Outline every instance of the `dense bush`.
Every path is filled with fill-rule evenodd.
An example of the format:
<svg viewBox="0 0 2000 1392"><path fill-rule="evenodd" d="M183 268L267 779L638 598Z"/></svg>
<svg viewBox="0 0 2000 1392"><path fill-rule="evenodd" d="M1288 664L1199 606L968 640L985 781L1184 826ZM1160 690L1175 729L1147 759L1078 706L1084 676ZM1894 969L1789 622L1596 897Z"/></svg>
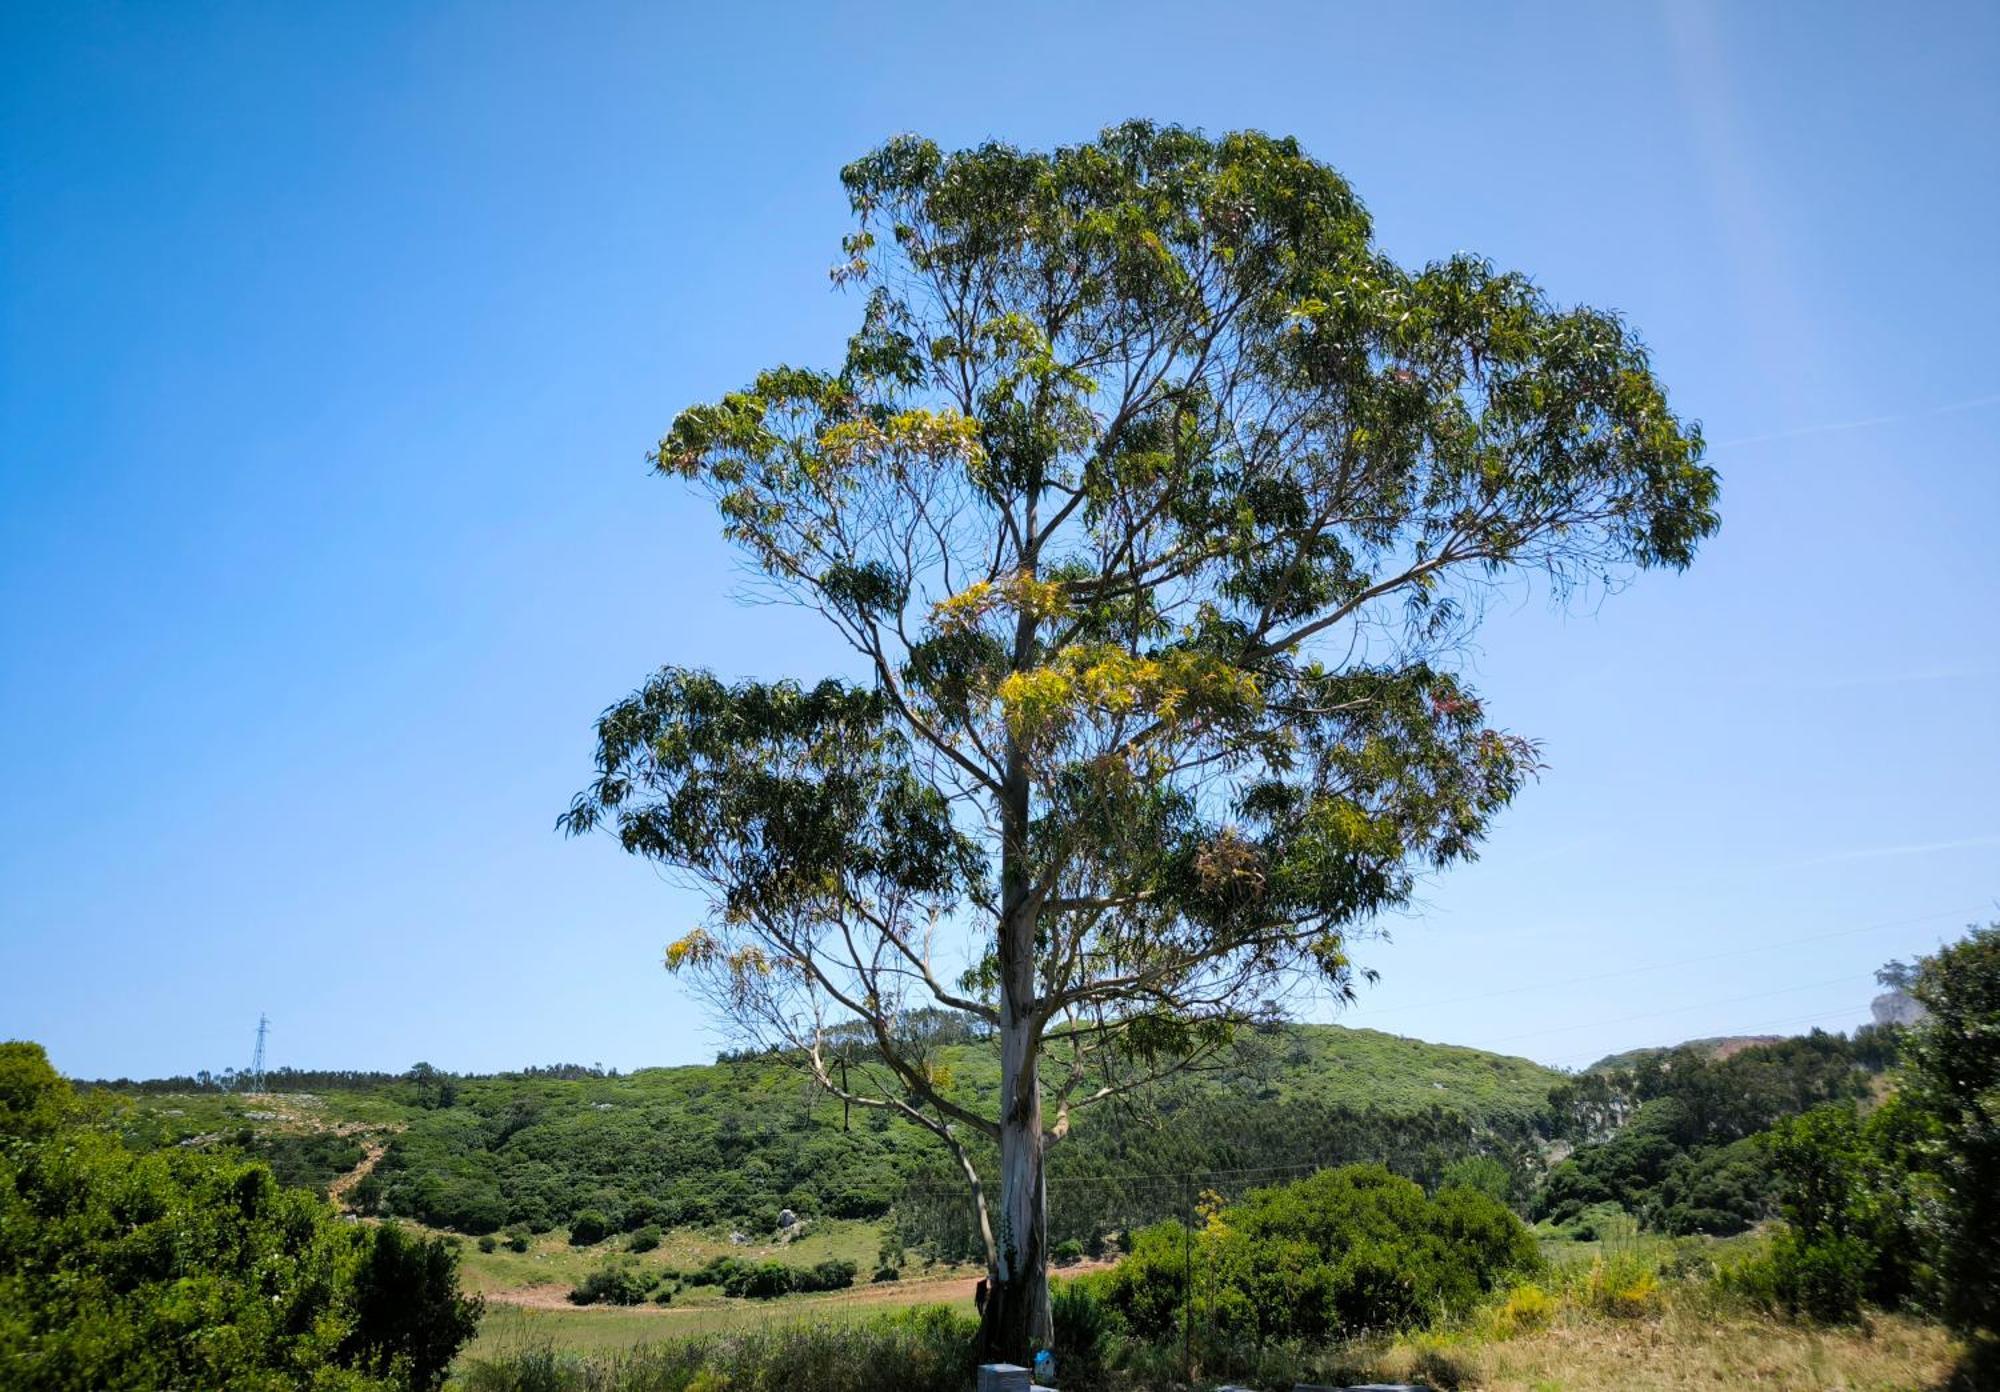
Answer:
<svg viewBox="0 0 2000 1392"><path fill-rule="evenodd" d="M1641 1210L1649 1227L1671 1235L1707 1234L1726 1237L1743 1231L1774 1212L1777 1194L1755 1136L1723 1146L1707 1148L1677 1156L1669 1165L1666 1174Z"/></svg>
<svg viewBox="0 0 2000 1392"><path fill-rule="evenodd" d="M1051 1291L1051 1310L1058 1379L1065 1392L1094 1392L1106 1384L1108 1364L1112 1349L1112 1314L1092 1286L1074 1280L1057 1284Z"/></svg>
<svg viewBox="0 0 2000 1392"><path fill-rule="evenodd" d="M858 1273L858 1264L848 1259L829 1259L803 1271L795 1280L793 1289L800 1291L833 1291L851 1287Z"/></svg>
<svg viewBox="0 0 2000 1392"><path fill-rule="evenodd" d="M851 1260L831 1259L808 1268L788 1266L775 1260L755 1262L725 1255L712 1258L702 1267L688 1274L688 1284L718 1286L728 1296L758 1299L769 1299L788 1294L839 1290L852 1286L859 1266Z"/></svg>
<svg viewBox="0 0 2000 1392"><path fill-rule="evenodd" d="M1051 1244L1078 1241L1090 1255L1102 1255L1112 1234L1185 1214L1183 1186L1159 1181L1160 1174L1244 1173L1296 1165L1302 1155L1320 1157L1325 1164L1378 1163L1430 1190L1442 1187L1453 1166L1475 1156L1507 1156L1493 1161L1507 1175L1525 1171L1535 1146L1533 1120L1497 1106L1486 1115L1437 1104L1410 1110L1363 1109L1310 1096L1264 1097L1245 1091L1168 1097L1158 1118L1132 1120L1103 1113L1051 1152L1048 1221ZM985 1249L957 1165L939 1157L915 1173L894 1214L901 1239L941 1259L983 1261Z"/></svg>
<svg viewBox="0 0 2000 1392"><path fill-rule="evenodd" d="M568 1294L567 1299L574 1304L587 1306L592 1304L635 1305L644 1300L652 1287L653 1281L630 1266L610 1264L590 1272Z"/></svg>
<svg viewBox="0 0 2000 1392"><path fill-rule="evenodd" d="M1902 1040L1899 1092L1863 1118L1852 1106L1828 1105L1779 1123L1756 1141L1770 1168L1786 1224L1767 1255L1730 1271L1730 1284L1794 1313L1827 1322L1853 1321L1865 1305L1941 1310L1970 1342L1969 1364L1978 1364L2000 1349L2000 1285L1992 1277L2000 1265L2000 1005L2000 927L1988 927L1922 961L1912 991L1929 1013Z"/></svg>
<svg viewBox="0 0 2000 1392"><path fill-rule="evenodd" d="M658 1227L650 1224L633 1230L626 1241L627 1250L634 1253L642 1253L658 1248L662 1239L662 1233Z"/></svg>
<svg viewBox="0 0 2000 1392"><path fill-rule="evenodd" d="M0 1044L0 1342L9 1392L64 1392L102 1389L311 1387L320 1392L434 1388L477 1322L479 1304L458 1295L455 1254L444 1243L410 1238L397 1229L342 1224L324 1202L306 1191L280 1189L267 1166L231 1155L178 1148L144 1155L130 1152L80 1108L37 1045Z"/></svg>
<svg viewBox="0 0 2000 1392"><path fill-rule="evenodd" d="M568 1240L573 1245L593 1245L603 1240L612 1230L612 1226L604 1214L595 1210L586 1210L577 1214L572 1221Z"/></svg>
<svg viewBox="0 0 2000 1392"><path fill-rule="evenodd" d="M1129 1255L1102 1281L1105 1298L1140 1338L1162 1339L1180 1327L1190 1269L1203 1339L1252 1349L1278 1341L1318 1342L1363 1331L1405 1329L1443 1312L1466 1309L1505 1278L1540 1266L1535 1242L1517 1217L1489 1195L1455 1188L1428 1199L1417 1185L1374 1165L1322 1171L1287 1187L1252 1191L1238 1204L1219 1210L1192 1236L1176 1221L1140 1232Z"/></svg>
<svg viewBox="0 0 2000 1392"><path fill-rule="evenodd" d="M1852 1106L1833 1104L1781 1122L1754 1142L1769 1169L1786 1223L1765 1255L1731 1270L1728 1283L1765 1303L1822 1322L1851 1322L1864 1306L1934 1308L1940 1293L1926 1214L1935 1210L1935 1182L1920 1163L1925 1139L1933 1127L1925 1115L1898 1096L1862 1118Z"/></svg>
<svg viewBox="0 0 2000 1392"><path fill-rule="evenodd" d="M901 1120L886 1131L840 1129L838 1110L800 1111L797 1074L778 1062L753 1062L708 1068L652 1070L629 1076L458 1078L451 1105L416 1109L379 1167L381 1211L476 1233L523 1223L538 1231L575 1224L587 1210L603 1217L610 1231L723 1223L767 1231L780 1207L841 1217L874 1218L885 1213L901 1186L899 1154L908 1152L917 1133Z"/></svg>

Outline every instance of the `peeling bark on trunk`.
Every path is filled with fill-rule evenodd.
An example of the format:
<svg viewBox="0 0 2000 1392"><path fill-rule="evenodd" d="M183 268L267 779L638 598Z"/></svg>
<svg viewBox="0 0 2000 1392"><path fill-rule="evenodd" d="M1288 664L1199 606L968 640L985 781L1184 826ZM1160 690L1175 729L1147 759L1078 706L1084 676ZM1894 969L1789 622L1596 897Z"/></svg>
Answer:
<svg viewBox="0 0 2000 1392"><path fill-rule="evenodd" d="M1030 886L1028 847L1030 796L1027 762L1019 745L1010 744L1000 802L1002 830L1001 909L998 937L1002 1082L1000 1116L1000 1212L993 1224L994 1252L981 1333L982 1357L1031 1366L1033 1349L1053 1343L1046 1274L1046 1196L1039 1061L1042 1021L1038 1014L1035 948L1040 905ZM1024 614L1016 631L1016 666L1024 666L1032 648L1033 618Z"/></svg>
<svg viewBox="0 0 2000 1392"><path fill-rule="evenodd" d="M994 1225L995 1257L981 1332L983 1358L1031 1365L1033 1349L1053 1344L1046 1272L1047 1244L1046 1198L1040 1089L1037 1073L1038 1034L1010 1015L1002 1025L1002 1066L1001 1199L999 1219Z"/></svg>

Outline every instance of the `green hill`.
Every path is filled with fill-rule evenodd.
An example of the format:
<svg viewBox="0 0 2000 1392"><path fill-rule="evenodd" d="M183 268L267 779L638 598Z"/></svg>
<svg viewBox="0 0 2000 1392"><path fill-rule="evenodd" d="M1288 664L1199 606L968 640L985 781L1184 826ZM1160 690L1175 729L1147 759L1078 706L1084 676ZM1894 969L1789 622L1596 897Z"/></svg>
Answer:
<svg viewBox="0 0 2000 1392"><path fill-rule="evenodd" d="M614 1075L574 1069L480 1077L319 1074L341 1086L258 1096L125 1084L127 1140L141 1147L186 1143L231 1146L270 1158L286 1180L324 1186L376 1147L380 1160L343 1195L355 1207L477 1234L518 1226L534 1231L568 1227L582 1214L601 1215L614 1230L650 1225L771 1231L784 1208L803 1216L875 1219L939 1193L955 1213L963 1187L926 1131L875 1110L845 1109L779 1058L759 1057ZM1474 1152L1517 1158L1547 1114L1548 1091L1563 1076L1529 1061L1338 1026L1295 1026L1249 1037L1221 1064L1158 1087L1137 1100L1080 1113L1073 1134L1051 1152L1052 1208L1073 1213L1068 1226L1116 1227L1148 1217L1194 1176L1275 1172L1355 1159L1377 1159L1425 1180ZM935 1056L967 1099L990 1098L1000 1082L992 1049L978 1040L941 1047Z"/></svg>

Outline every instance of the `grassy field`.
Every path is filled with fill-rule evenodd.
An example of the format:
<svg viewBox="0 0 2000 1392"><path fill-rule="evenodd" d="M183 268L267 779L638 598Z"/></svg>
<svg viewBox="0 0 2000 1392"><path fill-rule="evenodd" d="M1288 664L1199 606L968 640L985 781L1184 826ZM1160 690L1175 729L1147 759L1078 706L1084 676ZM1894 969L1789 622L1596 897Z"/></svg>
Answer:
<svg viewBox="0 0 2000 1392"><path fill-rule="evenodd" d="M560 1283L565 1289L609 1262L629 1263L642 1271L691 1270L718 1256L729 1255L752 1261L777 1260L791 1266L809 1266L828 1259L852 1259L865 1277L874 1267L883 1229L879 1222L814 1220L792 1241L768 1239L738 1245L710 1232L677 1229L664 1233L660 1247L646 1253L625 1253L623 1236L589 1247L571 1247L563 1229L532 1238L528 1251L516 1254L502 1246L489 1254L468 1241L461 1246L461 1268L467 1286L487 1295ZM724 1298L710 1288L694 1287L676 1297L677 1304Z"/></svg>
<svg viewBox="0 0 2000 1392"><path fill-rule="evenodd" d="M1943 1387L1958 1355L1958 1345L1938 1324L1882 1315L1855 1329L1815 1329L1690 1300L1667 1300L1650 1316L1613 1319L1567 1308L1547 1328L1506 1337L1484 1328L1402 1340L1364 1355L1367 1376L1488 1392L1712 1392L1750 1388L1763 1392L1934 1392ZM724 1332L786 1320L843 1321L890 1308L890 1300L823 1297L756 1307L677 1311L493 1309L460 1364L551 1346L585 1356L620 1353L662 1338ZM887 1293L907 1304L929 1303L920 1287Z"/></svg>
<svg viewBox="0 0 2000 1392"><path fill-rule="evenodd" d="M971 1277L871 1285L836 1294L788 1297L774 1301L713 1300L683 1302L679 1297L671 1307L529 1307L501 1304L490 1305L475 1340L460 1357L462 1362L545 1347L586 1355L622 1351L659 1340L802 1322L845 1322L896 1309L946 1303L972 1313Z"/></svg>
<svg viewBox="0 0 2000 1392"><path fill-rule="evenodd" d="M795 1240L735 1244L709 1233L676 1230L665 1235L660 1248L644 1253L625 1253L617 1241L581 1248L570 1246L561 1230L535 1238L526 1252L482 1252L470 1241L460 1245L463 1284L488 1297L489 1307L477 1340L463 1355L468 1359L488 1358L532 1348L551 1347L582 1354L617 1352L656 1340L804 1321L850 1320L889 1309L921 1304L956 1303L970 1311L975 1269L909 1264L903 1280L877 1284L866 1281L846 1291L760 1300L729 1298L713 1286L682 1286L669 1305L575 1307L566 1301L567 1291L588 1273L610 1263L629 1264L642 1272L689 1271L722 1254L752 1261L777 1260L798 1268L836 1257L854 1261L864 1273L873 1268L883 1226L872 1222L827 1220L810 1223Z"/></svg>

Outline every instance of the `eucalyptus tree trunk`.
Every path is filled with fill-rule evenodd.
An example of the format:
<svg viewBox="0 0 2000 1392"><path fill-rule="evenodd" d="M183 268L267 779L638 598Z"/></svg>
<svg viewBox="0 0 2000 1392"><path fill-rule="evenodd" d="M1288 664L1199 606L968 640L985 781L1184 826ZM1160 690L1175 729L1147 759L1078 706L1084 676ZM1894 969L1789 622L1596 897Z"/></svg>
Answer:
<svg viewBox="0 0 2000 1392"><path fill-rule="evenodd" d="M1034 1347L1053 1344L1047 1278L1047 1211L1039 1059L1042 1023L1037 1014L1035 944L1039 906L1029 884L1027 845L1030 803L1027 763L1019 747L1012 747L1001 794L1002 854L1002 910L998 945L1001 991L1000 1212L993 1224L992 1264L980 1338L985 1358L1029 1365ZM1031 623L1023 621L1017 642L1025 651L1032 633Z"/></svg>
<svg viewBox="0 0 2000 1392"><path fill-rule="evenodd" d="M1038 1040L1026 1022L1016 1018L1010 1004L1001 1026L1002 1082L1000 1212L994 1226L994 1268L989 1274L989 1293L982 1330L982 1344L986 1357L1028 1365L1035 1347L1049 1347L1052 1337L1047 1280L1047 1213L1040 1089L1037 1070Z"/></svg>

